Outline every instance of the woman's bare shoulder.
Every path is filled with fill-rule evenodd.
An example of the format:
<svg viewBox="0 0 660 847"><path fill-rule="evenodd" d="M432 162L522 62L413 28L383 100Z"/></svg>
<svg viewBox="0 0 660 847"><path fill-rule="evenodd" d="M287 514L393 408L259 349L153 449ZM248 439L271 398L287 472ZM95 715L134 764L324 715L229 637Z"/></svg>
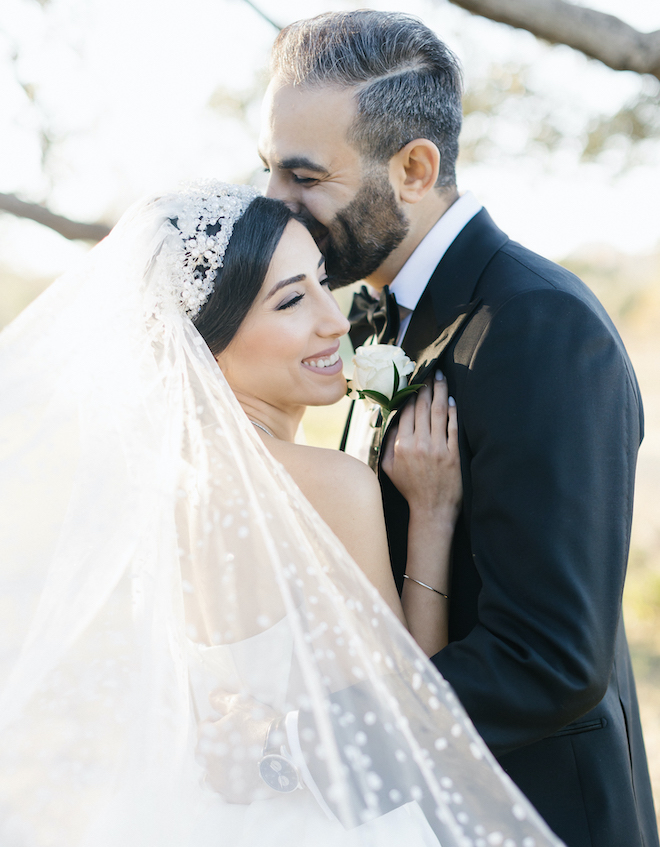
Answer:
<svg viewBox="0 0 660 847"><path fill-rule="evenodd" d="M310 500L315 499L308 492L318 491L325 497L336 495L341 496L343 502L366 499L370 494L377 494L380 499L380 487L376 476L368 466L359 460L338 450L281 442L275 443L271 442L266 445L277 460L281 462Z"/></svg>
<svg viewBox="0 0 660 847"><path fill-rule="evenodd" d="M340 451L285 443L268 443L271 454L284 465L311 504L335 534L364 573L381 594L401 621L405 622L391 572L380 488L376 475L366 464Z"/></svg>

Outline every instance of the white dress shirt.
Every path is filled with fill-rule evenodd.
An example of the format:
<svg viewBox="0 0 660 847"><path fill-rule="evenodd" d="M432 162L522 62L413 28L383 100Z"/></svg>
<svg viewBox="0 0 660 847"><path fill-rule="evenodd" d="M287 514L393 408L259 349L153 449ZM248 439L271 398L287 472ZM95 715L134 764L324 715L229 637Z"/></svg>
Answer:
<svg viewBox="0 0 660 847"><path fill-rule="evenodd" d="M412 315L435 269L454 240L472 218L483 208L471 192L466 192L442 215L413 252L390 285L390 291L395 295L398 305L408 312L401 321L397 342L400 345L405 335ZM364 462L368 460L369 450L373 435L373 420L375 416L370 408L362 401L357 401L353 411L346 447L346 452ZM372 295L378 297L380 293L370 288Z"/></svg>
<svg viewBox="0 0 660 847"><path fill-rule="evenodd" d="M483 208L471 192L466 192L446 211L431 229L413 252L390 285L390 291L396 296L397 304L410 312L401 322L397 343L401 343L410 321L411 314L416 307L435 269L454 240L472 218Z"/></svg>

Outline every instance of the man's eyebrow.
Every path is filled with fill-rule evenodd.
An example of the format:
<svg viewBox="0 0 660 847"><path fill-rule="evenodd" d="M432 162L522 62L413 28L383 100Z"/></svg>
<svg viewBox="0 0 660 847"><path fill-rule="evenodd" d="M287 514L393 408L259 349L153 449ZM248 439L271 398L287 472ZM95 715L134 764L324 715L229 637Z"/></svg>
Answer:
<svg viewBox="0 0 660 847"><path fill-rule="evenodd" d="M302 169L313 171L314 173L327 174L330 172L325 167L304 156L294 156L283 160L279 163L278 167L285 170Z"/></svg>
<svg viewBox="0 0 660 847"><path fill-rule="evenodd" d="M306 274L300 274L295 276L281 281L274 285L266 297L266 300L270 299L273 296L280 290L286 286L300 282L306 279Z"/></svg>
<svg viewBox="0 0 660 847"><path fill-rule="evenodd" d="M306 157L302 156L293 156L275 163L278 170L285 170L302 169L309 170L315 173L329 175L328 169ZM258 151L259 157L266 168L271 169L271 166L263 153Z"/></svg>
<svg viewBox="0 0 660 847"><path fill-rule="evenodd" d="M299 168L309 170L313 172L326 175L329 174L328 169L321 165L304 156L292 156L276 163L278 170L291 170ZM262 151L257 151L259 157L266 168L272 169L266 157Z"/></svg>

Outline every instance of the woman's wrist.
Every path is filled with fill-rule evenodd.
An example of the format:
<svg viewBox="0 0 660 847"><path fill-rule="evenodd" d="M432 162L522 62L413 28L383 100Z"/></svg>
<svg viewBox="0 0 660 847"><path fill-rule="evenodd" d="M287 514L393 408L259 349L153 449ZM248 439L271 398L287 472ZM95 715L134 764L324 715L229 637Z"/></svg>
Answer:
<svg viewBox="0 0 660 847"><path fill-rule="evenodd" d="M436 532L442 531L452 537L460 511L460 505L453 504L431 505L413 502L409 503L410 515L409 523L422 531L430 530Z"/></svg>

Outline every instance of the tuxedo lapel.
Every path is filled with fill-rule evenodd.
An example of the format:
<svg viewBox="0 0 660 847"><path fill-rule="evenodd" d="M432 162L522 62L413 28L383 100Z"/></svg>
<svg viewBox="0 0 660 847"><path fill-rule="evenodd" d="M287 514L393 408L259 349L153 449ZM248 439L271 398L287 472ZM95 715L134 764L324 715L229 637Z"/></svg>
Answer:
<svg viewBox="0 0 660 847"><path fill-rule="evenodd" d="M508 237L496 226L485 209L481 209L463 229L450 246L436 268L413 314L402 345L408 356L416 362L416 368L410 379L411 383L422 382L434 372L441 355L468 321L481 303L480 299L474 297L479 278L497 251L508 241ZM390 417L387 428L397 419L398 413Z"/></svg>
<svg viewBox="0 0 660 847"><path fill-rule="evenodd" d="M433 273L414 311L402 344L403 350L417 363L421 353L438 338L445 328L453 324L467 308L473 299L476 286L483 271L495 254L509 238L498 229L484 208L483 208L464 228L449 247Z"/></svg>
<svg viewBox="0 0 660 847"><path fill-rule="evenodd" d="M478 307L480 300L474 295L481 274L498 250L508 241L508 237L496 226L485 209L481 209L466 225L447 250L432 275L413 313L401 346L409 357L418 364L410 382L424 381L435 369L437 361ZM345 427L342 443L344 448L350 424L350 417ZM390 417L387 428L398 418L398 413Z"/></svg>
<svg viewBox="0 0 660 847"><path fill-rule="evenodd" d="M481 303L481 299L477 299L459 308L453 321L441 331L437 338L429 345L418 353L416 357L416 368L410 378L410 384L423 382L435 371L437 363L444 351L451 343L459 331L472 315Z"/></svg>
<svg viewBox="0 0 660 847"><path fill-rule="evenodd" d="M485 209L481 209L467 224L447 250L432 276L428 286L439 332L454 321L458 310L473 300L477 284L485 268L497 252L508 241L508 237L496 226Z"/></svg>
<svg viewBox="0 0 660 847"><path fill-rule="evenodd" d="M431 290L431 282L428 283L412 315L405 335L400 344L411 360L416 362L419 352L425 348L437 338L440 330L436 317Z"/></svg>
<svg viewBox="0 0 660 847"><path fill-rule="evenodd" d="M431 344L417 354L416 359L416 368L409 380L409 384L417 384L424 381L435 373L438 361L444 351L449 345L480 304L482 300L476 300L458 309L458 313L450 325L445 327ZM398 418L403 407L400 407L388 420L382 431L377 432L374 437L370 459L370 466L374 467L387 431Z"/></svg>

